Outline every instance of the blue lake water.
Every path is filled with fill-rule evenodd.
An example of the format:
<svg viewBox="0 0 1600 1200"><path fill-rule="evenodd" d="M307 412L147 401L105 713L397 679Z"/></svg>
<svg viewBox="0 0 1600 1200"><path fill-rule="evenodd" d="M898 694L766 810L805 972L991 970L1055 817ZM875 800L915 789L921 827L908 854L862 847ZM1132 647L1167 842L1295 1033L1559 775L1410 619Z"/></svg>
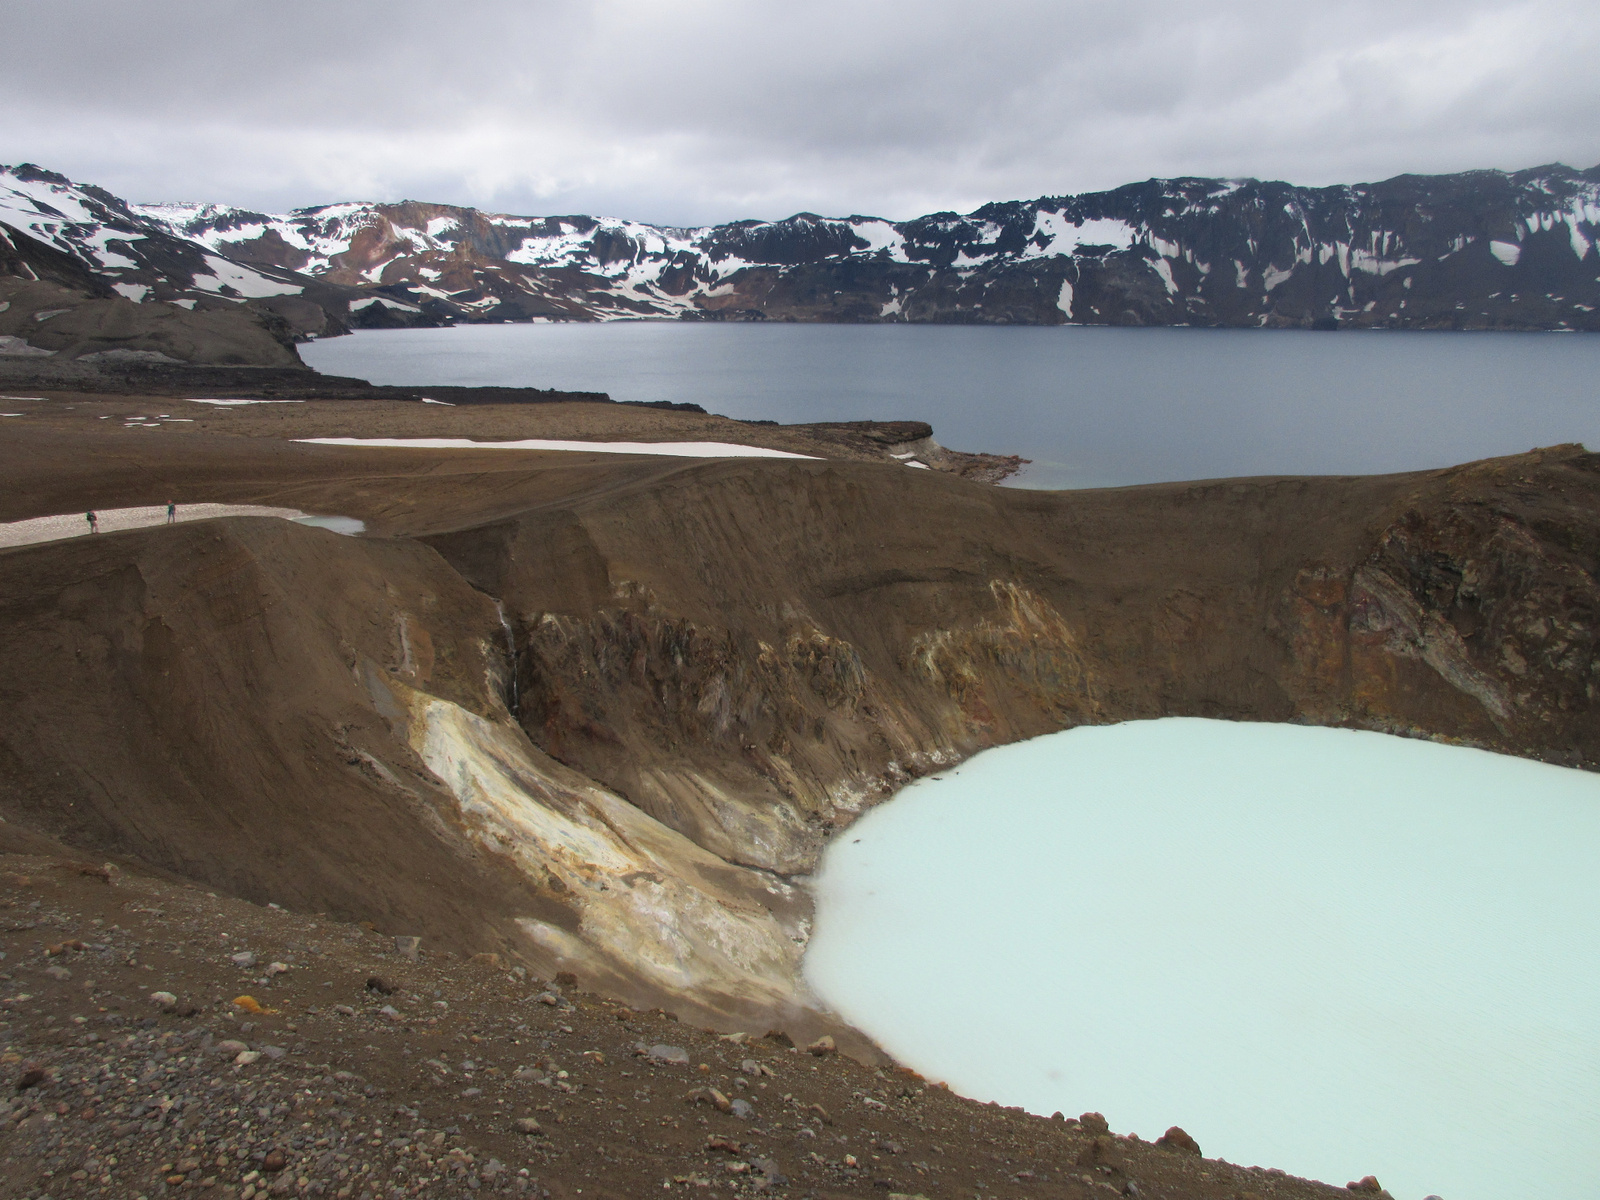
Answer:
<svg viewBox="0 0 1600 1200"><path fill-rule="evenodd" d="M1275 1166L1340 1185L1372 1172L1400 1200L1436 1194L1448 1200L1593 1200L1600 1124L1600 776L1475 750L1350 730L1168 718L1066 732L983 753L954 771L914 783L835 840L814 883L819 906L805 971L815 991L904 1062L966 1094L1040 1112L1102 1110L1115 1130L1153 1138L1179 1123L1212 1155L1245 1165Z"/></svg>
<svg viewBox="0 0 1600 1200"><path fill-rule="evenodd" d="M607 391L618 400L691 401L728 416L789 422L870 418L928 420L940 441L955 448L1021 454L1035 461L1017 482L1033 487L1086 487L1240 475L1377 473L1436 467L1568 441L1600 446L1600 337L1586 335L917 326L626 323L465 326L450 329L365 332L302 346L304 359L321 370L395 384L517 385Z"/></svg>

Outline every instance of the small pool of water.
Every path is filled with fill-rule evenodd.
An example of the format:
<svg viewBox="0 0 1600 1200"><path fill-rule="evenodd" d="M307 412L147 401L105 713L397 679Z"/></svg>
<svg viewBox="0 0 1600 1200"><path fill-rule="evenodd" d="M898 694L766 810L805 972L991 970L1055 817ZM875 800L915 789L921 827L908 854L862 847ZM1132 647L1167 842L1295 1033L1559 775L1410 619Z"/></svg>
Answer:
<svg viewBox="0 0 1600 1200"><path fill-rule="evenodd" d="M967 1095L1046 1113L1102 1110L1115 1130L1151 1138L1179 1123L1213 1156L1344 1184L1371 1172L1400 1200L1436 1194L1448 1200L1593 1200L1600 1116L1600 776L1473 750L1356 731L1173 718L1069 731L981 754L954 771L915 783L837 838L816 879L817 923L804 968L814 990L903 1062Z"/></svg>

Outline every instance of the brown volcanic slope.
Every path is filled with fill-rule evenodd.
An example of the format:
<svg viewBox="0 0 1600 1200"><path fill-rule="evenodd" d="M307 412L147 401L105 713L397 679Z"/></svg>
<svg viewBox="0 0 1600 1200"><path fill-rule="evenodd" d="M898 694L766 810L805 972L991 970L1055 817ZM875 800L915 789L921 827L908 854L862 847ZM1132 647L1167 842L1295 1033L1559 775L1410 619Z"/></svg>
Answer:
<svg viewBox="0 0 1600 1200"><path fill-rule="evenodd" d="M1435 472L1386 477L1239 480L1074 493L1009 491L880 461L689 460L599 455L344 449L286 442L314 430L392 434L401 417L383 407L296 405L149 430L98 420L119 403L58 401L6 420L0 451L0 519L120 505L212 500L274 504L365 518L379 536L351 538L265 519L229 519L0 551L0 814L20 850L30 834L300 911L325 912L463 951L499 951L543 973L571 969L593 990L668 1006L724 1028L784 1023L801 1037L831 1026L795 982L809 907L790 879L811 869L828 835L904 781L992 745L1080 723L1182 714L1353 725L1464 742L1593 769L1600 765L1596 647L1600 618L1600 457L1571 446ZM571 436L572 405L495 415L405 405L405 430L458 435L473 420L528 436ZM813 435L636 409L630 436L797 439Z"/></svg>

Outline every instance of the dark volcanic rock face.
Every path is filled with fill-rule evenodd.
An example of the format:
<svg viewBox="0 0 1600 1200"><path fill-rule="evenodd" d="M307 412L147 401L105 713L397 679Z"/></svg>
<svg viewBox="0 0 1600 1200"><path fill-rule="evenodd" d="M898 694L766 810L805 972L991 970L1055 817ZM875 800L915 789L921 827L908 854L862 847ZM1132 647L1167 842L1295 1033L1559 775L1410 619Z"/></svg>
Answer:
<svg viewBox="0 0 1600 1200"><path fill-rule="evenodd" d="M970 214L938 213L903 221L801 215L683 230L592 216L517 217L428 203L340 204L275 216L213 205L134 205L34 167L0 168L0 222L76 261L132 298L269 307L303 335L458 321L593 320L638 317L750 320L1444 329L1600 329L1600 167L1579 172L1558 164L1515 173L1481 171L1314 189L1254 180L1155 179L1106 192L987 204Z"/></svg>
<svg viewBox="0 0 1600 1200"><path fill-rule="evenodd" d="M1455 695L1439 694L1454 735L1516 748L1556 761L1595 769L1595 747L1587 733L1600 692L1600 521L1593 506L1596 456L1555 451L1536 463L1514 458L1462 469L1425 505L1410 497L1359 563L1338 572L1319 562L1303 567L1280 599L1270 623L1285 636L1299 669L1293 688L1304 714L1319 721L1346 721L1408 733L1420 727L1408 697L1423 687L1447 682Z"/></svg>

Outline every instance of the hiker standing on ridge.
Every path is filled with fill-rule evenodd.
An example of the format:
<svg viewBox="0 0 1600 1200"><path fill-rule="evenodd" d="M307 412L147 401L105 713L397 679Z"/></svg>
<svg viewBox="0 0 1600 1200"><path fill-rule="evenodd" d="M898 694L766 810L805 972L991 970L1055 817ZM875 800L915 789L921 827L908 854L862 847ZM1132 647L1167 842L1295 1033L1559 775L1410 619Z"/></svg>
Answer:
<svg viewBox="0 0 1600 1200"><path fill-rule="evenodd" d="M97 527L98 521L96 513L92 510L86 512L86 519L92 534L99 532Z"/></svg>
<svg viewBox="0 0 1600 1200"><path fill-rule="evenodd" d="M169 524L175 523L176 503L170 501L167 507L166 523Z"/></svg>

